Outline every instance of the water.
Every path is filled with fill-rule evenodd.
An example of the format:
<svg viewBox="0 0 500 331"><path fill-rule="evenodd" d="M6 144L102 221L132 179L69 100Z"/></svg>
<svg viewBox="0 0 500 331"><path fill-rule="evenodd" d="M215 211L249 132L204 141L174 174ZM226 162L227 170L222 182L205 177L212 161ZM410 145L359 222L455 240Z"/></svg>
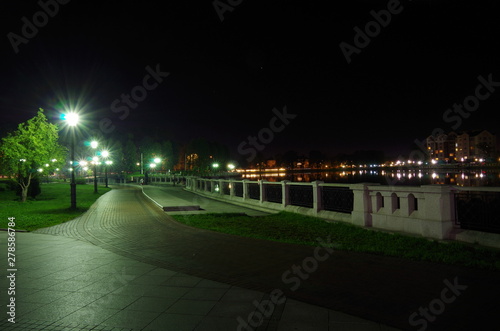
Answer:
<svg viewBox="0 0 500 331"><path fill-rule="evenodd" d="M436 184L467 186L496 186L500 187L500 169L496 168L489 168L481 169L476 169L453 170L439 169L414 169L410 170L398 169L386 169L346 170L326 171L290 172L280 171L242 174L242 179L257 180L262 179L268 181L277 181L288 180L296 182L310 182L318 180L328 183L356 183L365 182L378 183L384 185L403 185L414 186Z"/></svg>

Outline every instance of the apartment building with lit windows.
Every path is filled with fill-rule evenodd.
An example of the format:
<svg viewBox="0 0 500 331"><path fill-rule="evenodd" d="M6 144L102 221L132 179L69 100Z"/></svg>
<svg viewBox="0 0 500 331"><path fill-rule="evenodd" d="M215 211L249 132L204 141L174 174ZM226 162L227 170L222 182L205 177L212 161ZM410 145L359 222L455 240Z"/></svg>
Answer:
<svg viewBox="0 0 500 331"><path fill-rule="evenodd" d="M459 162L480 161L486 160L495 157L497 149L497 137L486 130L479 130L475 131L467 131L458 134L454 132L446 133L436 136L430 136L426 138L428 152L431 160L439 161L448 163L455 161Z"/></svg>

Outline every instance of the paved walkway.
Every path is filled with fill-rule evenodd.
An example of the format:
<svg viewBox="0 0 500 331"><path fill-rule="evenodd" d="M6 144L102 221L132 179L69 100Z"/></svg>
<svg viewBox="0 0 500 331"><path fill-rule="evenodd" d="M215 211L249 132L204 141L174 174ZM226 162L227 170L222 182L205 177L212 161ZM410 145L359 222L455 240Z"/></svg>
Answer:
<svg viewBox="0 0 500 331"><path fill-rule="evenodd" d="M410 325L407 318L421 307L431 312L426 330L460 330L481 329L490 323L497 323L498 301L500 278L498 273L362 254L334 251L325 239L316 247L284 244L244 238L191 228L178 223L143 195L140 187L121 186L102 196L87 213L72 221L31 233L16 233L16 325L9 323L3 315L0 330L118 330L388 330L403 329L418 330L423 324ZM176 192L176 197L190 198L178 188L164 189L157 188L147 193L154 199ZM1 306L6 308L8 279L3 276L0 281ZM6 252L6 232L0 234L2 251ZM418 316L414 321L422 324L426 317ZM2 270L6 270L6 258L1 263ZM453 289L443 294L448 283ZM468 286L464 290L458 284Z"/></svg>
<svg viewBox="0 0 500 331"><path fill-rule="evenodd" d="M170 184L152 185L147 185L141 186L143 193L155 203L159 207L165 209L167 214L181 215L207 213L243 213L252 216L259 216L268 214L268 213L223 202L203 197L184 190L179 186L173 186ZM199 210L194 210L188 207L199 207Z"/></svg>

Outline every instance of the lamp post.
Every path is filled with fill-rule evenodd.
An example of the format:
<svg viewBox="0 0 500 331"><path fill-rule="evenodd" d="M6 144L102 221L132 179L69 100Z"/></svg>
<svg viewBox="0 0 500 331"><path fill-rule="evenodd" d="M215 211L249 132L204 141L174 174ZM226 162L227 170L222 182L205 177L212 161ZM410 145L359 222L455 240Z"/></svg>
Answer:
<svg viewBox="0 0 500 331"><path fill-rule="evenodd" d="M161 159L157 157L158 158L154 158L154 161L153 159L155 166L154 167L156 167L156 165L160 164L161 163ZM161 174L161 171L160 172Z"/></svg>
<svg viewBox="0 0 500 331"><path fill-rule="evenodd" d="M150 166L152 172L155 168L156 166L156 163L151 163Z"/></svg>
<svg viewBox="0 0 500 331"><path fill-rule="evenodd" d="M80 169L81 169L80 174L85 180L86 182L86 173L88 169L87 165L88 165L87 161L83 160L81 161L79 161Z"/></svg>
<svg viewBox="0 0 500 331"><path fill-rule="evenodd" d="M70 207L72 210L76 209L76 186L74 166L75 164L75 138L76 140L74 129L72 129L71 133L72 137L71 142L71 156L70 154L71 162L71 171L70 194L71 204ZM63 119L68 123L66 124L72 128L75 128L79 121L79 116L76 112L72 112L63 115Z"/></svg>
<svg viewBox="0 0 500 331"><path fill-rule="evenodd" d="M108 184L107 171L108 160L105 160L108 158L109 154L109 152L105 150L101 152L101 156L103 157L104 161L105 178L105 187L108 188Z"/></svg>
<svg viewBox="0 0 500 331"><path fill-rule="evenodd" d="M107 166L108 166L113 163L112 162L111 160L105 160L104 164L105 172L105 187L108 188L108 181L107 170ZM102 150L101 155L104 159L107 159L109 156L109 152L107 151L103 151Z"/></svg>
<svg viewBox="0 0 500 331"><path fill-rule="evenodd" d="M107 166L108 166L112 165L113 161L112 160L108 160L105 162ZM106 171L106 181L105 179L106 183L106 188L108 188L108 184L107 169Z"/></svg>
<svg viewBox="0 0 500 331"><path fill-rule="evenodd" d="M93 157L94 171L94 193L98 193L97 184L97 167L98 157L96 156ZM91 148L96 149L98 145L98 142L96 141L92 141L90 144Z"/></svg>
<svg viewBox="0 0 500 331"><path fill-rule="evenodd" d="M97 165L99 162L99 158L96 156L95 156L91 159L93 160L92 162L94 165L94 193L98 193L97 184Z"/></svg>

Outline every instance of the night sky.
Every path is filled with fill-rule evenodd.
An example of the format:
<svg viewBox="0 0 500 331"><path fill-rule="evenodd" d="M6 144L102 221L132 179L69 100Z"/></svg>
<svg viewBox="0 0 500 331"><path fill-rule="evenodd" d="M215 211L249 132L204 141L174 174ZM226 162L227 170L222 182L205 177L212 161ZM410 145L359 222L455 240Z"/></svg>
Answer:
<svg viewBox="0 0 500 331"><path fill-rule="evenodd" d="M497 114L500 110L500 26L498 2L412 1L237 1L219 0L219 14L211 1L60 1L56 9L52 0L47 2L52 15L36 14L43 9L37 1L8 1L1 4L1 33L0 120L3 130L35 116L38 107L44 108L52 121L56 121L64 105L79 108L88 128L97 130L105 124L104 135L132 133L138 139L146 134L184 142L200 137L227 144L233 154L238 156L238 145L261 132L266 141L262 152L269 156L292 149L304 153L317 149L329 155L365 150L382 150L393 156L409 152L415 139L422 140L435 129L452 130L486 129L499 135ZM272 119L285 108L290 117L286 126ZM23 37L23 26L34 21L33 14L38 21L37 34L25 27L28 38ZM141 102L130 101L128 106L120 97L134 92ZM459 112L453 112L454 103L461 107L465 98L470 103ZM479 87L481 77L490 82L488 87ZM158 81L151 76L150 71L161 71ZM351 51L348 57L342 52L341 43ZM271 121L278 130L269 137Z"/></svg>

